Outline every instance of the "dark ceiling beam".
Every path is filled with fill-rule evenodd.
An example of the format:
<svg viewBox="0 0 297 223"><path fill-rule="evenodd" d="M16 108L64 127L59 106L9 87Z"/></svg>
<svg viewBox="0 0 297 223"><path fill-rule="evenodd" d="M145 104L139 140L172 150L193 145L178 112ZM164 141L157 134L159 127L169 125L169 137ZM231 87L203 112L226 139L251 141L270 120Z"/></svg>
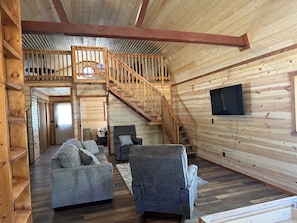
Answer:
<svg viewBox="0 0 297 223"><path fill-rule="evenodd" d="M62 23L69 23L68 18L65 12L60 0L52 0L58 14Z"/></svg>
<svg viewBox="0 0 297 223"><path fill-rule="evenodd" d="M138 16L137 21L135 26L138 27L142 27L142 25L146 12L148 6L149 0L143 0L141 7L140 12Z"/></svg>
<svg viewBox="0 0 297 223"><path fill-rule="evenodd" d="M56 34L74 36L99 37L114 38L129 39L174 42L193 43L208 44L230 46L238 47L243 48L249 48L249 44L247 34L245 34L239 37L212 34L208 34L192 32L172 31L168 30L148 29L129 27L109 26L105 26L86 24L58 23L49 22L27 21L22 21L22 30L23 34L47 34L51 35Z"/></svg>

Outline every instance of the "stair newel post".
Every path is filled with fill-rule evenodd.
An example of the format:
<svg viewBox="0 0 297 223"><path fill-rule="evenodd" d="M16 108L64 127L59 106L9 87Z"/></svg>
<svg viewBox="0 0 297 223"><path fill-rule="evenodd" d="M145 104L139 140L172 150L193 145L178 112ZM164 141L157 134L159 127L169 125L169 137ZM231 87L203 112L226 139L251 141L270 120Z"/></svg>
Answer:
<svg viewBox="0 0 297 223"><path fill-rule="evenodd" d="M164 86L164 65L163 56L159 56L161 57L161 84L163 88Z"/></svg>
<svg viewBox="0 0 297 223"><path fill-rule="evenodd" d="M110 54L110 53L105 47L104 51L104 55L105 71L106 85L106 89L109 89L110 81L110 74L109 63L111 59Z"/></svg>
<svg viewBox="0 0 297 223"><path fill-rule="evenodd" d="M161 101L161 111L162 127L162 143L165 144L165 137L166 131L165 127L166 129L165 124L165 117L164 112L165 108L163 107L165 107L164 103L164 99L162 98L165 96L162 96Z"/></svg>

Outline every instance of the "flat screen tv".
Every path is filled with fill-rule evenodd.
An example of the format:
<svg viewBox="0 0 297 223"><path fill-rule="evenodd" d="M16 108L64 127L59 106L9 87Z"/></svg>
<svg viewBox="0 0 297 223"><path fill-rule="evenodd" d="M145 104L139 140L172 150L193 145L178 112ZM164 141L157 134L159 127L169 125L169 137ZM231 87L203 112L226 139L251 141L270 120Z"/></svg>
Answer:
<svg viewBox="0 0 297 223"><path fill-rule="evenodd" d="M210 90L211 103L212 113L214 115L244 115L243 93L242 92L242 84L237 84L239 85L235 85L221 88L218 89Z"/></svg>

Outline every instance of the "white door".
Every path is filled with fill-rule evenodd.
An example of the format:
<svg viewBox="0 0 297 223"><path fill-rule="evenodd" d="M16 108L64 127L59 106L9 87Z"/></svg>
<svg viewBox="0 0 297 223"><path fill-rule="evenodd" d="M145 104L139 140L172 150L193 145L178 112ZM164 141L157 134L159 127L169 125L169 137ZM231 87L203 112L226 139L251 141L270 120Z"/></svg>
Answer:
<svg viewBox="0 0 297 223"><path fill-rule="evenodd" d="M55 119L55 128L56 144L61 144L67 140L67 139L72 138L72 114L71 103L69 102L64 102L62 103L55 103L54 109Z"/></svg>

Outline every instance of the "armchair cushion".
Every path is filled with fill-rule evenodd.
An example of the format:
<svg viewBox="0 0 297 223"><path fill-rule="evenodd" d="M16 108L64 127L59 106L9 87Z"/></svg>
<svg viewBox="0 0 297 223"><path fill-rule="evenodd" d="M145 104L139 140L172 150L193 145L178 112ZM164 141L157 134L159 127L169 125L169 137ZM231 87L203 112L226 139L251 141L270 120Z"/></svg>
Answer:
<svg viewBox="0 0 297 223"><path fill-rule="evenodd" d="M131 139L131 135L119 135L118 137L120 141L121 145L122 146L129 145L133 145L133 143Z"/></svg>

